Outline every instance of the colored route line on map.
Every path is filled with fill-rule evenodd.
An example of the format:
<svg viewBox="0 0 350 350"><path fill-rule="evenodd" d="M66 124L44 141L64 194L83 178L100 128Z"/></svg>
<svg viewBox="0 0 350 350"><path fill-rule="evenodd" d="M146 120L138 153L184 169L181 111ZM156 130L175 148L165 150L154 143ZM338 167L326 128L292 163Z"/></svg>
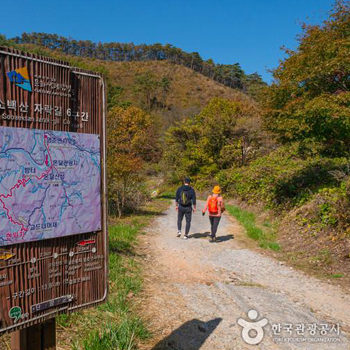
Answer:
<svg viewBox="0 0 350 350"><path fill-rule="evenodd" d="M19 237L23 237L24 235L28 230L23 223L18 222L14 220L10 213L9 209L6 206L6 205L2 199L3 198L4 199L11 198L15 189L19 189L22 185L24 189L26 185L31 179L29 176L29 178L25 178L18 180L18 181L10 190L9 194L6 195L2 194L0 196L0 201L2 204L3 208L6 212L7 217L9 221L15 225L21 226L20 227L20 229L16 232L18 236ZM50 160L51 166L43 173L39 176L34 175L34 176L37 180L41 180L42 179L51 172L52 169L55 169L58 174L58 170L54 167L49 149L49 147L47 144L47 135L44 135L44 145L48 153L46 156L45 162L46 166L49 166L49 158Z"/></svg>

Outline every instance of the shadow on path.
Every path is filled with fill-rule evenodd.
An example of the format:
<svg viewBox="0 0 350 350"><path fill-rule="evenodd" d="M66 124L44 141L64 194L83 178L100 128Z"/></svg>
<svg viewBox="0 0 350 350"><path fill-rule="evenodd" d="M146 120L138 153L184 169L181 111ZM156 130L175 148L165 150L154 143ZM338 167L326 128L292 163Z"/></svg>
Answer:
<svg viewBox="0 0 350 350"><path fill-rule="evenodd" d="M197 319L194 319L185 323L175 330L167 337L154 346L151 350L199 350L204 343L210 336L220 323L222 320L222 318L216 318L212 320L207 322L201 321Z"/></svg>
<svg viewBox="0 0 350 350"><path fill-rule="evenodd" d="M210 232L206 232L202 233L195 233L191 235L189 235L189 238L203 238L210 237Z"/></svg>
<svg viewBox="0 0 350 350"><path fill-rule="evenodd" d="M189 235L189 238L193 238L197 239L210 237L210 232L205 232L203 233L195 233L191 235ZM228 234L230 235L222 236L217 236L217 240L216 243L219 243L224 242L229 240L234 239L234 235L232 234Z"/></svg>
<svg viewBox="0 0 350 350"><path fill-rule="evenodd" d="M217 236L217 241L216 241L217 243L224 242L229 240L234 239L234 235L230 234L231 235L221 236Z"/></svg>

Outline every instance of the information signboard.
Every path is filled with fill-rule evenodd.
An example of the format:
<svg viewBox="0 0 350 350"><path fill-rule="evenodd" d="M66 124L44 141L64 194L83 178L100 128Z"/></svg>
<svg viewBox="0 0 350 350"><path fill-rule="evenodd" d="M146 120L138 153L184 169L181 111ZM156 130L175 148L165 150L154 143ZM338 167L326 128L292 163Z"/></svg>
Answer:
<svg viewBox="0 0 350 350"><path fill-rule="evenodd" d="M107 236L106 187L105 92L103 79L99 74L75 68L66 63L10 49L0 48L0 270L0 333L15 331L47 320L61 313L67 313L103 302L107 296Z"/></svg>

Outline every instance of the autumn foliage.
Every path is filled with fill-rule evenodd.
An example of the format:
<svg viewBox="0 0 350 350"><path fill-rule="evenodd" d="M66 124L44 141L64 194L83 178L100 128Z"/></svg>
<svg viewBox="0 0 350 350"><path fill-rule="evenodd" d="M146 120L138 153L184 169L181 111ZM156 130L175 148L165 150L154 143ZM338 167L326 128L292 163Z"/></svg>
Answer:
<svg viewBox="0 0 350 350"><path fill-rule="evenodd" d="M146 162L155 162L159 160L160 153L159 148L159 136L157 126L153 119L147 113L136 107L130 107L126 109L120 107L116 107L109 112L108 121L108 155L107 159L108 173L108 194L111 213L116 213L120 216L130 211L136 210L143 201L147 198L147 194L143 184L143 167Z"/></svg>
<svg viewBox="0 0 350 350"><path fill-rule="evenodd" d="M322 25L312 26L303 25L304 33L299 39L300 44L297 50L285 50L289 57L282 62L274 72L275 81L267 91L266 100L265 125L271 131L284 143L297 141L318 143L323 154L334 156L349 154L350 148L350 2L338 1L335 5L331 16Z"/></svg>

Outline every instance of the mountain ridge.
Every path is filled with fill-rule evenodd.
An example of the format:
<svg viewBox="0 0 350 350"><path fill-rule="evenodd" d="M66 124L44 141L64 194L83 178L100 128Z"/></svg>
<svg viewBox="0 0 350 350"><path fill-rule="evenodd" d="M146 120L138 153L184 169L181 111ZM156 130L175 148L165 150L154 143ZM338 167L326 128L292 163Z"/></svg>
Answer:
<svg viewBox="0 0 350 350"><path fill-rule="evenodd" d="M138 61L142 62L149 61L163 61L165 60L182 65L226 86L240 90L254 97L257 90L267 85L258 73L250 74L246 74L239 63L229 64L215 64L213 59L203 60L198 52L194 52L188 53L179 48L169 44L164 45L157 43L151 45L141 44L112 42L108 43L96 43L89 40L77 40L60 36L56 34L40 33L32 32L34 33L24 33L20 36L11 39L12 42L20 45L27 44L32 44L52 50L56 50L69 55L102 60L106 61L123 62Z"/></svg>

